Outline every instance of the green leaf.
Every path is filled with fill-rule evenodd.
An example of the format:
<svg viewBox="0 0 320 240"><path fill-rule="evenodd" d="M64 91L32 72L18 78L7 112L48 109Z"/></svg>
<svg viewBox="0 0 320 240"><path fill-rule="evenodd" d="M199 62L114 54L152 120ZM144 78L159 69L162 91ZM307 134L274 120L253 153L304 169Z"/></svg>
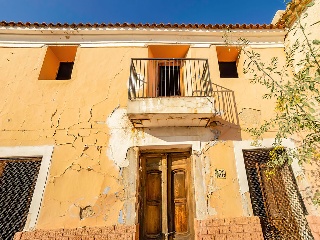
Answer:
<svg viewBox="0 0 320 240"><path fill-rule="evenodd" d="M309 119L312 121L315 121L315 117L311 115L309 115Z"/></svg>
<svg viewBox="0 0 320 240"><path fill-rule="evenodd" d="M316 39L311 42L315 45L320 45L320 40L319 40Z"/></svg>
<svg viewBox="0 0 320 240"><path fill-rule="evenodd" d="M315 109L314 109L310 107L309 108L310 113L315 113Z"/></svg>
<svg viewBox="0 0 320 240"><path fill-rule="evenodd" d="M312 1L306 6L308 7L312 7L315 3L316 2Z"/></svg>

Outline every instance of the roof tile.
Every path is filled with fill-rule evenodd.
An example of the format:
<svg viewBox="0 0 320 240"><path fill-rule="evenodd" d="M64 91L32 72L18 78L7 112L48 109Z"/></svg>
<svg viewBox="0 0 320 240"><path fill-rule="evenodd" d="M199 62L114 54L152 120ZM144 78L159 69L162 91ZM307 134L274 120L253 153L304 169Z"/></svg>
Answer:
<svg viewBox="0 0 320 240"><path fill-rule="evenodd" d="M42 28L46 27L65 28L79 28L83 27L90 28L168 28L191 29L223 29L227 28L232 29L284 29L284 23L279 23L275 25L271 24L210 24L200 24L194 23L196 24L187 23L189 24L181 23L182 24L174 23L175 24L167 23L122 23L77 23L59 23L61 22L54 23L50 22L50 23L41 22L43 23L33 22L35 23L28 22L22 23L24 22L13 22L1 21L0 26L7 27L7 26L14 27L27 27Z"/></svg>

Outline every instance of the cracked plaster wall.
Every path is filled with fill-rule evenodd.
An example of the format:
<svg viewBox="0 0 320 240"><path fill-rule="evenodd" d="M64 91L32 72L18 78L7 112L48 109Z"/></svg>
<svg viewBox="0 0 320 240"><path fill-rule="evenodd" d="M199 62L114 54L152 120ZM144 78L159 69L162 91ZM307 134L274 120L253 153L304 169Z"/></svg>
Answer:
<svg viewBox="0 0 320 240"><path fill-rule="evenodd" d="M207 184L206 193L207 208L207 212L205 215L213 216L219 218L230 218L243 216L242 213L242 208L239 191L239 185L236 173L235 159L233 152L233 144L229 141L219 141L205 149L203 158L204 166L202 169L202 175L205 179L205 183ZM215 174L215 169L223 169L226 173L226 178L217 178Z"/></svg>
<svg viewBox="0 0 320 240"><path fill-rule="evenodd" d="M0 48L1 62L5 63L0 66L1 82L4 92L1 96L1 127L0 144L4 146L54 145L51 168L37 225L37 229L71 228L85 226L103 226L123 223L128 225L136 223L136 175L131 172L136 168L137 150L136 146L164 146L164 148L192 146L194 162L194 180L197 184L195 190L198 197L196 201L197 217L201 220L218 213L207 198L210 187L204 174L211 172L206 170L197 173L197 169L211 165L210 156L204 157L201 151L211 144L215 144L216 133L204 128L174 128L137 130L133 128L126 116L127 82L131 57L144 57L147 53L147 48L83 48L79 47L77 53L71 81L37 80L44 54L44 48ZM208 57L209 52L202 51L201 55L191 48L191 57Z"/></svg>
<svg viewBox="0 0 320 240"><path fill-rule="evenodd" d="M137 166L139 148L153 148L192 147L193 175L197 219L204 219L212 217L241 217L242 210L233 152L232 140L250 139L249 137L239 126L223 125L212 131L208 128L187 128L134 129L126 115L127 95L127 82L129 74L130 58L148 56L148 48L111 48L85 48L79 47L77 53L71 81L37 80L44 55L44 48L0 48L0 85L3 90L0 99L0 146L15 146L54 145L51 168L37 225L37 229L71 228L87 226L107 226L117 224L136 225L136 193L137 175L133 174ZM206 48L190 48L188 57L208 58L213 81L234 91L238 110L245 108L261 110L261 119L268 117L268 105L258 99L263 90L245 80L240 72L239 79L220 79L215 47ZM226 169L227 179L216 179L213 172L217 168ZM282 49L274 49L275 56L283 54ZM240 126L246 124L240 118ZM260 50L265 53L270 50ZM242 93L246 88L246 94ZM240 59L239 68L242 64Z"/></svg>
<svg viewBox="0 0 320 240"><path fill-rule="evenodd" d="M106 155L110 133L105 120L117 106L126 107L127 97L127 81L129 74L130 58L135 57L147 57L147 48L83 48L79 47L77 53L71 81L37 80L43 59L45 48L0 48L0 83L2 91L0 98L0 126L1 130L0 141L0 146L26 146L55 145L51 161L51 168L37 225L37 229L71 228L85 226L103 226L117 224L119 216L123 210L125 194L122 176L120 170Z"/></svg>
<svg viewBox="0 0 320 240"><path fill-rule="evenodd" d="M185 127L177 128L170 127L157 129L152 129L134 128L128 118L125 109L116 108L108 118L107 122L112 134L109 142L108 155L120 169L123 168L132 172L137 169L138 149L146 147L151 148L156 146L156 148L169 149L173 147L189 146L192 147L193 183L195 194L195 210L197 220L203 220L212 217L237 217L242 216L242 209L233 151L233 145L231 141L226 142L216 141L219 136L215 135L215 132L207 128L189 128ZM128 186L128 191L133 197L136 189L137 175L130 175L134 177L129 181L128 175L124 179ZM227 171L227 179L217 179L214 173L216 168L221 168ZM134 209L134 199L130 203L130 209ZM136 150L131 149L135 146Z"/></svg>
<svg viewBox="0 0 320 240"><path fill-rule="evenodd" d="M175 128L135 130L126 118L127 82L131 57L147 57L147 48L86 48L78 47L71 81L37 80L45 52L45 48L0 48L0 70L2 94L0 103L1 115L1 127L0 144L4 146L35 145L55 145L52 160L52 165L38 221L37 228L44 229L50 228L109 225L121 223L130 224L136 221L135 210L135 174L132 180L128 178L133 162L128 161L128 156L135 155L132 149L137 146L192 146L194 161L194 176L196 197L196 215L200 219L225 213L213 201L215 183L209 175L212 175L212 167L215 161L220 161L219 157L212 157L210 153L198 154L216 139L215 132L202 128ZM208 48L190 48L188 57L208 58L211 70L216 83L231 88L240 99L239 104L246 105L251 99L245 100L241 95L243 85L250 91L257 91L242 79L228 80L216 78L218 73L215 47ZM221 132L221 138L229 139L238 129L226 126Z"/></svg>

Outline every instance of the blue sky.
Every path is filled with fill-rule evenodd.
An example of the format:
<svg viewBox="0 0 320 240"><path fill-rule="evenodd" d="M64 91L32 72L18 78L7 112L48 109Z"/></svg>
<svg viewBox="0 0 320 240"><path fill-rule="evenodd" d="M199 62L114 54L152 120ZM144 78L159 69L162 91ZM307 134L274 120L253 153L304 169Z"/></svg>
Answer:
<svg viewBox="0 0 320 240"><path fill-rule="evenodd" d="M203 23L207 24L238 23L270 23L276 11L280 9L285 9L285 5L284 0L187 0L183 1L179 0L163 0L159 1L151 0L50 0L0 0L0 20L11 21L50 22L73 23L85 22L96 23L114 23L118 22L151 23Z"/></svg>

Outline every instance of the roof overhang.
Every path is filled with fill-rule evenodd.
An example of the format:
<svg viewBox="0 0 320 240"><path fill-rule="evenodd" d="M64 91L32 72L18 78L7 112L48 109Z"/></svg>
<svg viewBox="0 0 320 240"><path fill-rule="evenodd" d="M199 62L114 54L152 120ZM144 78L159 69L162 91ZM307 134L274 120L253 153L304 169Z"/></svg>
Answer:
<svg viewBox="0 0 320 240"><path fill-rule="evenodd" d="M212 45L221 45L225 44L223 37L227 34L229 40L236 41L240 38L244 38L250 42L250 45L266 45L283 44L286 32L284 28L241 28L229 29L228 27L219 29L191 28L161 28L139 27L84 27L80 28L62 27L42 27L10 26L0 26L0 45L13 44L47 44L53 45L58 44L72 45L77 44L83 44L87 46L97 45L119 44L131 46L134 45L139 45L143 46L147 44L187 44L197 46Z"/></svg>

